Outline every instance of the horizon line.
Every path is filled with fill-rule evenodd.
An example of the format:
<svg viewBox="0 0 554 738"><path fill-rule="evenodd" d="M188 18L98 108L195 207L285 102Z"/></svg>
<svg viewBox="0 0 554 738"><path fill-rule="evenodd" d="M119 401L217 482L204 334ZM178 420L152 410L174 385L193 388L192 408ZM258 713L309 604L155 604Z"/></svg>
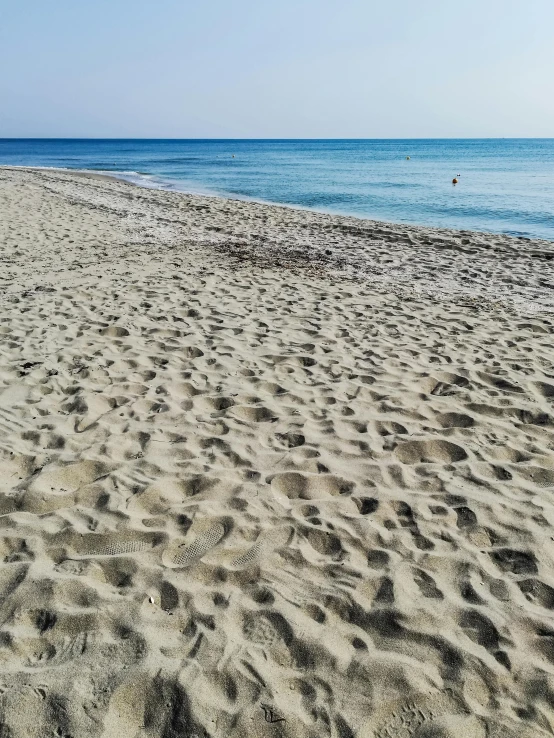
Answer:
<svg viewBox="0 0 554 738"><path fill-rule="evenodd" d="M529 136L476 136L466 137L462 136L408 137L295 137L202 137L198 136L188 137L106 136L0 136L0 141L117 141L246 141L396 141L440 141L449 140L456 141L509 140L526 140L547 141L554 140L554 136L549 137Z"/></svg>

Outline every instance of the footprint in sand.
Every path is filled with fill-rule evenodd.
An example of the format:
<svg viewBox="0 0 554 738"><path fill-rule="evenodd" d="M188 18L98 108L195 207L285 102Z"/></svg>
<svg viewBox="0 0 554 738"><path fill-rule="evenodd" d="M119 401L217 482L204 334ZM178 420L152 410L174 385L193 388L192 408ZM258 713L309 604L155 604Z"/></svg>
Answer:
<svg viewBox="0 0 554 738"><path fill-rule="evenodd" d="M411 699L385 704L372 719L367 727L367 731L363 731L361 735L373 738L421 738L435 736L439 738L450 738L449 732L434 731L432 727L437 727L438 721L442 721L446 718L452 721L461 720L468 717L452 695L447 692L432 694L415 694ZM486 732L481 733L469 730L463 733L466 738L485 738Z"/></svg>
<svg viewBox="0 0 554 738"><path fill-rule="evenodd" d="M231 566L235 568L244 568L259 564L264 558L269 556L276 550L285 546L290 542L294 533L293 529L289 526L286 526L261 533L253 546L243 553L238 556L231 562Z"/></svg>
<svg viewBox="0 0 554 738"><path fill-rule="evenodd" d="M12 649L16 668L25 667L31 669L42 669L63 666L68 662L79 657L85 652L89 635L86 631L73 636L53 637L37 637L19 638Z"/></svg>
<svg viewBox="0 0 554 738"><path fill-rule="evenodd" d="M226 532L225 526L221 523L216 523L204 532L198 534L195 540L190 544L186 541L176 542L172 543L162 554L162 561L165 566L171 568L183 568L188 566L200 559L205 555L221 541Z"/></svg>
<svg viewBox="0 0 554 738"><path fill-rule="evenodd" d="M165 535L158 533L145 533L129 531L116 532L118 533L75 535L70 542L70 546L77 556L84 557L111 556L120 556L150 550L165 539Z"/></svg>

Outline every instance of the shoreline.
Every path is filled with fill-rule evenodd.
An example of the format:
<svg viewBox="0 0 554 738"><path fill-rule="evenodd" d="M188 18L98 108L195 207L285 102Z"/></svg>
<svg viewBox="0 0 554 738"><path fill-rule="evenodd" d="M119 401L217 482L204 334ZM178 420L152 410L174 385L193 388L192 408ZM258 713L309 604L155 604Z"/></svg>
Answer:
<svg viewBox="0 0 554 738"><path fill-rule="evenodd" d="M554 242L465 230L410 226L349 216L340 216L292 206L150 188L104 173L33 167L0 167L0 172L23 172L65 181L70 187L72 179L105 182L133 188L142 194L138 200L146 207L165 207L164 203L184 208L204 203L211 208L213 223L203 219L195 233L211 243L229 258L251 261L260 265L301 269L317 274L328 272L336 278L366 282L376 289L392 290L415 295L428 295L433 299L478 301L486 305L502 304L522 313L548 314L554 312ZM179 230L179 217L173 224Z"/></svg>
<svg viewBox="0 0 554 738"><path fill-rule="evenodd" d="M125 176L126 172L111 172L82 169L82 170L58 167L15 165L0 165L0 170L48 171L64 173L71 175L97 177L123 182L140 188L199 197L214 198L235 202L243 202L282 208L311 213L337 218L345 218L377 225L393 226L417 230L432 231L440 233L455 233L467 236L473 236L496 237L510 239L523 243L528 242L551 246L554 251L554 240L544 239L525 236L517 236L505 233L493 231L484 231L436 226L428 226L420 224L398 221L385 221L352 214L343 214L290 203L283 203L237 195L230 193L200 192L179 189L175 187L154 186L150 187L145 183L134 181ZM147 173L131 172L129 176L134 175L146 177L161 177L161 175L151 175Z"/></svg>
<svg viewBox="0 0 554 738"><path fill-rule="evenodd" d="M55 735L92 738L187 735L234 738L383 738L401 733L418 738L545 738L554 732L552 613L554 606L554 315L532 310L554 262L524 253L503 238L413 229L258 204L149 190L112 179L54 171L0 170L0 663L5 674L0 695L0 726L13 738ZM424 281L419 294L411 288L414 276ZM504 298L493 303L486 298L494 289Z"/></svg>

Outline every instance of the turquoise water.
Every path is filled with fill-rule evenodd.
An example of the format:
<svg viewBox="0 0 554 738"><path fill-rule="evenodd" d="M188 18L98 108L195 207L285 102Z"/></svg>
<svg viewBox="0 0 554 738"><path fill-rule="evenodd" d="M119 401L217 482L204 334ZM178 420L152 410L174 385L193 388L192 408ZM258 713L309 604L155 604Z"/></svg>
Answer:
<svg viewBox="0 0 554 738"><path fill-rule="evenodd" d="M412 140L154 140L0 139L0 164L78 168L118 173L130 180L147 186L260 200L387 221L501 233L554 240L554 139ZM457 186L451 184L455 175L460 180Z"/></svg>

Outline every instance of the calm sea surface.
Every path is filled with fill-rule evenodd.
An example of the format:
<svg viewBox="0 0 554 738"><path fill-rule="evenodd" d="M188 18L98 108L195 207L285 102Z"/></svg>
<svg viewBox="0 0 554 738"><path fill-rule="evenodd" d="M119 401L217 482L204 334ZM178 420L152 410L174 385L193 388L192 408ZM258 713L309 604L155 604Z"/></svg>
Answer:
<svg viewBox="0 0 554 738"><path fill-rule="evenodd" d="M0 164L75 168L117 173L129 180L152 187L229 196L294 205L322 211L396 222L485 231L554 240L554 139L412 140L156 140L0 139ZM460 180L457 186L451 184L455 175Z"/></svg>

